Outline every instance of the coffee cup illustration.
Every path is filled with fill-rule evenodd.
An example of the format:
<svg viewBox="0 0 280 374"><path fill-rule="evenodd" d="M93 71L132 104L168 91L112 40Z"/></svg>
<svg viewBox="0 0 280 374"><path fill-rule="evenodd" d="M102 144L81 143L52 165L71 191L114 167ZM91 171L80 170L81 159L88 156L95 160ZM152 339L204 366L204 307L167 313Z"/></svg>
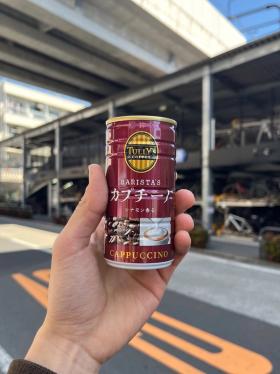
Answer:
<svg viewBox="0 0 280 374"><path fill-rule="evenodd" d="M168 244L169 240L169 233L167 229L162 227L150 227L145 230L143 234L145 241L148 244L153 245Z"/></svg>

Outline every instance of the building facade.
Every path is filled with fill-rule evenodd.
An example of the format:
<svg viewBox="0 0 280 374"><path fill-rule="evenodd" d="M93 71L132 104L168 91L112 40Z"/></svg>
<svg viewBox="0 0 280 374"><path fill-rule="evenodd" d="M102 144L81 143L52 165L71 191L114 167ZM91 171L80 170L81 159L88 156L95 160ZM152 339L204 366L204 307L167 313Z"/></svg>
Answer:
<svg viewBox="0 0 280 374"><path fill-rule="evenodd" d="M23 134L26 130L31 130L45 123L56 119L67 114L82 109L85 105L79 102L72 100L53 94L43 92L37 89L14 83L7 81L0 82L0 141L16 135ZM0 180L2 196L3 200L17 201L20 193L19 188L23 178L22 165L22 152L12 147L5 147L1 152L1 165L8 163L9 167L0 167ZM40 157L49 156L48 151L43 147L35 151L34 156Z"/></svg>

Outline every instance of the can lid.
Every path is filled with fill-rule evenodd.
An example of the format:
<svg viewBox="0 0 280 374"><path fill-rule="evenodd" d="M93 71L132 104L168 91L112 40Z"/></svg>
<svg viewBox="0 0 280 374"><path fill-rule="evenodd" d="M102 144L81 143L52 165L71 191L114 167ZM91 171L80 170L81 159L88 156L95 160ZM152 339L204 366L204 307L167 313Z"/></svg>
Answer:
<svg viewBox="0 0 280 374"><path fill-rule="evenodd" d="M112 117L107 120L106 121L106 125L108 125L114 122L117 122L131 120L141 120L158 121L166 123L168 125L172 125L176 126L177 124L178 123L174 120L169 118L156 116L142 115L132 115L130 116L124 116L116 117Z"/></svg>

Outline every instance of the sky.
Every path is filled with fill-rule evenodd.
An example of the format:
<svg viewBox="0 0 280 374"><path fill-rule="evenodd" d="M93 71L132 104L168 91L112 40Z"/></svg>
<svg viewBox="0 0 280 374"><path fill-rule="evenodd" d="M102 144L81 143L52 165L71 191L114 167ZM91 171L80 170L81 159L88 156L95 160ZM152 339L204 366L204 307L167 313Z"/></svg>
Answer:
<svg viewBox="0 0 280 374"><path fill-rule="evenodd" d="M251 10L263 8L270 4L278 5L279 9L275 8L261 10L253 14L232 20L232 22L245 36L248 41L250 41L264 36L277 31L280 31L280 1L254 0L210 0L213 5L222 13L227 17L237 15Z"/></svg>

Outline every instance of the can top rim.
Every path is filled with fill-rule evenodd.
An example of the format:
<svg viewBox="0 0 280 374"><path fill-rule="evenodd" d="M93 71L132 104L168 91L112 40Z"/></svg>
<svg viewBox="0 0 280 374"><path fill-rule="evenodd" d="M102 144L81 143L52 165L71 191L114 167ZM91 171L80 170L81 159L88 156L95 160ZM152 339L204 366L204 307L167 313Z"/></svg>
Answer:
<svg viewBox="0 0 280 374"><path fill-rule="evenodd" d="M114 122L126 121L127 120L143 120L158 121L163 122L169 125L173 125L176 126L177 124L178 123L174 120L169 118L157 116L141 115L132 115L130 116L126 116L112 117L106 120L106 125L108 125Z"/></svg>

